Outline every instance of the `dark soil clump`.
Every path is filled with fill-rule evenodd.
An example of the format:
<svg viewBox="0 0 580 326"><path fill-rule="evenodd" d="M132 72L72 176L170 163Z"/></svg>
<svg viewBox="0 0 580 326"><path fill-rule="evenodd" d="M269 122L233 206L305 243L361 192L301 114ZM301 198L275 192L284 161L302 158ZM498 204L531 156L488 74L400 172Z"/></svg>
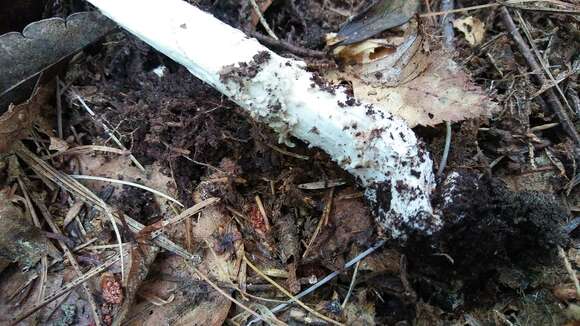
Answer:
<svg viewBox="0 0 580 326"><path fill-rule="evenodd" d="M466 303L482 304L481 296L491 284L499 282L500 272L506 269L527 272L543 264L553 264L557 255L557 246L567 246L569 239L562 226L566 219L566 213L551 195L534 192L512 192L499 180L485 176L481 177L472 171L460 170L451 174L441 188L436 203L445 217L447 225L435 238L437 246L433 247L433 239L417 241L426 241L423 245L411 245L406 249L413 269L423 275L417 279L429 279L429 295L439 292L446 293L447 301L451 295L464 295ZM451 283L455 283L455 288L451 289ZM459 288L456 282L461 282Z"/></svg>

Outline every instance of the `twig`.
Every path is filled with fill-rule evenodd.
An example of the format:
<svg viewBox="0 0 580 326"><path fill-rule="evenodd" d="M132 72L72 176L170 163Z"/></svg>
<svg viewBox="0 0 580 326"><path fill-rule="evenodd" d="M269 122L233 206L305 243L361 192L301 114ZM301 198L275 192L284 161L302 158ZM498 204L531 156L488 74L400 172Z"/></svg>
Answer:
<svg viewBox="0 0 580 326"><path fill-rule="evenodd" d="M281 49L302 57L321 58L327 57L327 54L324 52L310 49L299 46L286 41L269 37L258 32L250 32L250 35L266 45L270 47Z"/></svg>
<svg viewBox="0 0 580 326"><path fill-rule="evenodd" d="M574 284L576 291L576 297L579 298L580 296L580 283L577 276L575 271L572 267L568 259L564 250L559 246L558 247L558 253L564 264L566 270L570 278Z"/></svg>
<svg viewBox="0 0 580 326"><path fill-rule="evenodd" d="M425 0L425 6L427 10L427 13L433 13L432 9L431 2L430 0ZM436 24L436 19L433 15L430 20L432 26L435 26Z"/></svg>
<svg viewBox="0 0 580 326"><path fill-rule="evenodd" d="M561 14L580 15L580 11L576 10L569 10L549 8L544 8L534 7L534 8L522 6L517 4L517 2L511 1L504 1L498 0L498 3L507 7L527 11L543 12L548 13ZM546 1L545 2L556 4L574 6L574 4L565 3L561 1ZM524 3L528 1L520 1L520 3Z"/></svg>
<svg viewBox="0 0 580 326"><path fill-rule="evenodd" d="M535 44L531 34L527 25L520 12L516 11L517 16L519 21L531 47L537 59L550 81L550 82L546 81L543 75L541 75L542 81L541 87L544 88L548 83L550 90L553 86L557 90L568 109L572 112L570 105L567 100L565 95L561 89L558 82L557 82L549 69L548 65L542 58Z"/></svg>
<svg viewBox="0 0 580 326"><path fill-rule="evenodd" d="M570 11L553 9L548 9L528 8L515 5L518 3L525 2L521 0L517 1L499 1L495 3L486 4L445 11L423 13L418 16L422 17L426 17L441 16L446 15L452 13L458 13L476 10L495 7L503 6L512 7L523 10L536 11L542 11L555 13L566 14L580 14L580 12L571 10ZM554 3L553 1L549 0L545 0L541 2Z"/></svg>
<svg viewBox="0 0 580 326"><path fill-rule="evenodd" d="M282 148L272 144L266 144L267 146L276 151L284 155L292 157L303 160L307 160L311 159L307 156L305 155L302 155L290 152Z"/></svg>
<svg viewBox="0 0 580 326"><path fill-rule="evenodd" d="M73 178L79 180L90 180L107 182L120 184L130 186L148 191L154 194L164 198L179 205L179 206L184 207L182 203L172 197L161 192L144 185L138 184L133 182L115 179L103 177L84 175L69 175Z"/></svg>
<svg viewBox="0 0 580 326"><path fill-rule="evenodd" d="M446 121L446 130L445 145L444 150L439 167L437 174L438 176L442 175L446 167L450 150L451 143L452 133L451 123L448 121Z"/></svg>
<svg viewBox="0 0 580 326"><path fill-rule="evenodd" d="M496 3L492 3L490 4L478 5L470 7L467 7L459 9L455 9L447 11L431 12L418 15L421 17L428 17L441 16L456 13L466 12L469 11L482 9L500 6L500 4Z"/></svg>
<svg viewBox="0 0 580 326"><path fill-rule="evenodd" d="M45 219L47 223L53 232L59 235L63 235L61 231L58 227L54 222L50 213L48 209L42 200L36 196L34 196L34 200L41 213ZM101 319L99 314L97 305L92 295L92 293L89 287L86 283L82 283L82 287L92 312L94 321L97 326L101 325ZM82 277L83 273L80 266L76 260L76 259L64 241L58 239L58 242L67 257L69 262L75 271L78 277Z"/></svg>
<svg viewBox="0 0 580 326"><path fill-rule="evenodd" d="M50 177L52 181L56 183L72 194L80 198L98 210L105 213L119 225L123 225L118 215L112 213L111 208L91 191L76 180L67 175L60 172L50 165L37 157L25 147L22 143L18 143L14 148L19 157L24 161L38 174L44 176L44 182L46 177ZM159 235L151 240L157 245L188 260L196 261L200 260L199 256L190 253L163 235ZM124 217L131 231L137 233L144 229L144 225L140 223L125 214Z"/></svg>
<svg viewBox="0 0 580 326"><path fill-rule="evenodd" d="M56 152L52 154L42 157L44 160L48 159L63 155L86 154L93 153L91 152L99 151L107 153L112 153L120 155L125 155L130 154L130 151L116 148L112 147L96 145L80 145L60 152Z"/></svg>
<svg viewBox="0 0 580 326"><path fill-rule="evenodd" d="M280 40L279 39L272 30L263 16L261 10L257 4L255 0L249 0L255 12L259 19L261 24L270 36L276 40Z"/></svg>
<svg viewBox="0 0 580 326"><path fill-rule="evenodd" d="M384 240L380 240L371 247L366 250L355 257L345 264L343 270L333 272L328 275L307 289L295 296L294 299L290 300L271 309L271 312L274 313L278 312L286 308L290 305L296 300L298 300L311 293L337 276L344 270L354 265L358 262L361 261L369 255L384 245L386 241ZM262 318L258 318L250 321L247 325L251 325L263 319Z"/></svg>
<svg viewBox="0 0 580 326"><path fill-rule="evenodd" d="M220 169L209 164L197 161L185 155L182 155L182 157L198 165L204 166L208 168L212 169L225 174L226 172Z"/></svg>
<svg viewBox="0 0 580 326"><path fill-rule="evenodd" d="M261 214L263 218L266 231L270 231L271 227L270 226L269 220L266 212L260 197L259 195L256 195L255 198L256 203Z"/></svg>
<svg viewBox="0 0 580 326"><path fill-rule="evenodd" d="M34 208L27 189L24 185L21 177L17 175L17 181L22 192L24 196L26 207L29 212L32 219L33 223L37 228L42 229L42 226ZM46 289L47 274L48 266L48 260L46 254L41 257L41 263L40 282L40 287L37 300L41 302L44 296Z"/></svg>
<svg viewBox="0 0 580 326"><path fill-rule="evenodd" d="M561 123L547 123L549 124L545 124L533 127L528 130L531 132L536 132L550 129L559 125Z"/></svg>
<svg viewBox="0 0 580 326"><path fill-rule="evenodd" d="M318 224L313 234L308 243L302 256L302 258L305 258L309 252L323 225L326 225L331 211L333 199L334 191L334 187L332 187L329 192L322 215Z"/></svg>
<svg viewBox="0 0 580 326"><path fill-rule="evenodd" d="M407 272L407 260L405 255L402 255L400 259L400 276L401 282L405 291L404 293L407 298L408 299L414 303L415 301L416 303L417 296L416 292L413 289L408 279Z"/></svg>
<svg viewBox="0 0 580 326"><path fill-rule="evenodd" d="M206 282L219 293L234 303L247 312L256 317L262 319L262 316L257 313L246 306L242 303L237 300L227 293L208 278L204 273L199 270L188 261L185 261L188 265L194 272L196 274L202 279ZM272 322L279 325L287 325L277 319L272 320L268 318L267 322Z"/></svg>
<svg viewBox="0 0 580 326"><path fill-rule="evenodd" d="M128 150L118 138L114 134L112 130L104 123L99 121L96 116L95 112L89 107L81 96L71 89L70 92L77 100L85 110L88 113L95 123L100 123L104 130L115 143L123 150L128 151ZM133 155L129 154L131 160L141 171L145 172L145 169Z"/></svg>
<svg viewBox="0 0 580 326"><path fill-rule="evenodd" d="M355 266L355 267L349 288L347 293L341 306L342 308L343 309L344 309L351 295L354 288L354 286L356 283L356 279L360 263L360 261L358 261Z"/></svg>
<svg viewBox="0 0 580 326"><path fill-rule="evenodd" d="M455 36L453 26L453 22L454 18L453 13L449 13L443 17L442 22L442 27L444 39L444 44L445 48L449 51L454 51L454 45L453 41ZM446 167L450 149L452 133L451 122L446 121L446 130L445 145L444 150L437 174L438 176L442 175ZM454 6L454 0L442 0L441 5L441 10L445 12L449 12L453 10Z"/></svg>
<svg viewBox="0 0 580 326"><path fill-rule="evenodd" d="M443 32L444 40L444 45L447 50L453 51L454 47L453 40L454 42L454 32L453 25L454 15L450 12L454 7L454 0L441 0L441 11L449 13L444 15L441 22Z"/></svg>
<svg viewBox="0 0 580 326"><path fill-rule="evenodd" d="M63 140L63 135L62 112L62 95L60 85L60 81L58 77L57 76L56 85L56 103L57 121L57 125L58 137Z"/></svg>
<svg viewBox="0 0 580 326"><path fill-rule="evenodd" d="M331 180L325 180L306 183L300 184L296 187L303 190L315 190L326 189L328 188L341 186L346 184L347 182L346 180L342 179L335 179Z"/></svg>
<svg viewBox="0 0 580 326"><path fill-rule="evenodd" d="M156 223L160 229L168 226L172 224L175 224L196 214L203 209L217 203L221 200L215 197L211 197L189 208L182 212L177 216L167 220L162 220ZM151 237L154 238L160 234L161 230L158 230L151 233Z"/></svg>
<svg viewBox="0 0 580 326"><path fill-rule="evenodd" d="M261 277L267 281L295 302L300 306L317 317L335 325L342 325L342 324L326 316L311 308L294 296L287 290L281 286L261 271L244 255L243 258L249 267Z"/></svg>
<svg viewBox="0 0 580 326"><path fill-rule="evenodd" d="M536 74L532 74L536 83L541 87L544 83L544 79L543 75L539 74L542 70L531 51L525 42L522 36L518 30L507 8L503 7L500 10L500 14L504 23L514 42L515 42L531 69ZM552 109L558 117L564 129L576 144L578 146L580 146L580 137L577 132L573 123L572 123L557 97L553 89L548 89L546 92L546 98Z"/></svg>
<svg viewBox="0 0 580 326"><path fill-rule="evenodd" d="M11 320L11 325L15 325L28 317L37 311L56 299L72 290L78 286L84 283L93 277L105 271L106 270L120 259L120 255L116 255L107 260L99 266L94 268L90 270L86 273L81 276L65 284L61 289L46 297L44 299L41 303L36 304L18 316Z"/></svg>
<svg viewBox="0 0 580 326"><path fill-rule="evenodd" d="M532 99L542 94L547 90L554 87L559 87L560 84L572 76L576 75L580 72L578 68L574 69L574 68L569 71L563 74L563 76L557 76L560 78L554 82L549 82L542 86L540 90L530 96ZM573 105L567 104L571 107Z"/></svg>

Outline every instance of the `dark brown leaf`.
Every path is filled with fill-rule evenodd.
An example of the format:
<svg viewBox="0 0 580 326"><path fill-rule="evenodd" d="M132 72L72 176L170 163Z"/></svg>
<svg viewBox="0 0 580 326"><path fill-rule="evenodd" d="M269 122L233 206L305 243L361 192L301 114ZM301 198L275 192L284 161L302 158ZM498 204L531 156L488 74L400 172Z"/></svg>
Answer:
<svg viewBox="0 0 580 326"><path fill-rule="evenodd" d="M341 44L346 45L360 42L391 28L404 24L417 12L420 2L417 0L377 0L357 15L349 22L342 27L338 33L339 38L342 39Z"/></svg>
<svg viewBox="0 0 580 326"><path fill-rule="evenodd" d="M19 103L29 96L40 72L83 48L112 30L115 26L112 22L97 12L82 12L73 14L66 19L58 18L51 18L32 23L25 27L22 33L18 32L11 32L0 36L0 66L2 70L0 77L0 114L11 103Z"/></svg>

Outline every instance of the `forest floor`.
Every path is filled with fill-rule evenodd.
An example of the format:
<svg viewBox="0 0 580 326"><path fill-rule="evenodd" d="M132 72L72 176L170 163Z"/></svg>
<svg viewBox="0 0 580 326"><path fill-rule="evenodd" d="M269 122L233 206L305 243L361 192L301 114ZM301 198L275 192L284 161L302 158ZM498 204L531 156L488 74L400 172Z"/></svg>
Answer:
<svg viewBox="0 0 580 326"><path fill-rule="evenodd" d="M481 208L472 210L473 218L490 219L488 205L513 201L514 207L499 210L501 214L542 220L558 218L556 225L547 222L522 238L502 238L511 224L490 222L473 238L458 237L433 253L422 244L402 246L392 239L348 269L343 266L379 241L380 235L356 181L320 150L295 140L293 149L277 143L277 137L269 128L251 119L236 105L176 63L125 31L117 30L77 54L51 81L38 87L35 96L42 110L33 132L12 143L11 149L0 155L0 217L17 215L35 222L41 231L23 236L40 248L31 265L10 263L11 256L0 262L0 318L8 323L69 325L122 324L223 324L244 325L258 314L273 324L424 325L574 325L580 318L579 291L573 271L580 265L580 254L576 239L580 207L580 173L577 169L578 146L551 107L552 93L573 122L580 118L578 75L580 67L580 16L543 10L507 8L520 32L533 40L531 50L547 67L557 84L544 77L539 85L516 41L509 35L500 6L475 7L488 1L457 0L454 19L470 23L465 34L456 29L450 55L499 108L490 115L453 122L448 132L445 123L414 127L439 169L449 132L452 140L441 184L452 171L465 171L485 185L465 200ZM258 0L265 21L283 42L269 38L249 1L201 0L195 4L230 25L258 36L277 53L306 61L310 70L321 74L342 64L325 55L325 34L338 31L363 2L356 0ZM432 52L444 45L438 0L421 2L420 28ZM307 307L297 303L274 315L271 309L338 270L340 274L301 300ZM546 250L535 250L535 238L564 231L566 239ZM67 14L79 8L53 6L44 17ZM13 241L18 241L18 226L13 226ZM198 260L194 264L182 258L188 255ZM109 219L119 219L116 229ZM124 253L121 265L119 247Z"/></svg>

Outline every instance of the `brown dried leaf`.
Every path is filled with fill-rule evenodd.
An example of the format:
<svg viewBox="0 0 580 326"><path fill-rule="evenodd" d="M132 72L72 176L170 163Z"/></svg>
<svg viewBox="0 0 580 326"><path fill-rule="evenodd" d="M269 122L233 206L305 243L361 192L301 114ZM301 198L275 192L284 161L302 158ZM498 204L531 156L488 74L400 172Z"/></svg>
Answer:
<svg viewBox="0 0 580 326"><path fill-rule="evenodd" d="M312 246L310 257L315 258L322 259L325 264L330 265L331 268L340 269L345 263L334 259L334 257L339 257L350 250L351 244L357 244L361 246L367 246L374 229L369 209L360 198L339 200L338 198L343 194L348 193L352 193L352 189L345 189L338 194L333 202L333 207L328 219L328 224L323 227Z"/></svg>
<svg viewBox="0 0 580 326"><path fill-rule="evenodd" d="M174 181L162 173L159 164L145 167L151 172L146 174L133 165L129 157L125 155L113 156L91 153L80 153L76 155L80 166L80 173L88 175L103 176L137 182L166 194L172 195L177 191L172 187ZM109 315L114 318L115 323L122 321L135 305L135 298L139 288L148 275L150 267L157 256L160 248L144 243L140 243L137 235L138 246L132 248L130 259L126 263L125 270L129 270L124 281L124 299L120 306L116 305L112 306ZM166 218L175 217L172 208L163 198L155 197L155 203L159 208L159 216ZM127 188L117 184L110 184L118 190L113 193L113 202L122 202L122 197ZM101 181L84 182L92 189L98 189L103 185Z"/></svg>
<svg viewBox="0 0 580 326"><path fill-rule="evenodd" d="M52 254L48 240L41 232L38 228L34 227L28 219L26 219L22 211L12 203L6 191L0 191L0 256L3 258L12 262L19 262L24 267L30 267L36 264L44 254Z"/></svg>
<svg viewBox="0 0 580 326"><path fill-rule="evenodd" d="M17 140L27 135L30 131L32 127L38 120L42 108L46 105L53 93L51 87L47 86L37 86L31 97L25 102L15 106L11 104L7 111L0 115L0 153L8 151L13 143Z"/></svg>
<svg viewBox="0 0 580 326"><path fill-rule="evenodd" d="M402 118L412 127L417 125L432 126L447 121L454 122L481 116L488 116L498 107L483 91L471 81L468 75L443 51L430 52L424 37L418 31L416 23L411 23L406 27L404 36L380 40L370 40L360 43L337 48L334 53L349 65L344 72L333 71L326 74L329 79L337 81L348 81L352 86L355 98L373 103Z"/></svg>
<svg viewBox="0 0 580 326"><path fill-rule="evenodd" d="M485 36L485 24L475 17L471 16L465 18L457 19L453 22L453 26L464 34L465 38L472 47L474 47L482 43Z"/></svg>
<svg viewBox="0 0 580 326"><path fill-rule="evenodd" d="M155 281L147 283L141 290L148 296L174 299L163 305L150 307L148 302L131 307L130 316L135 316L128 325L165 325L169 324L188 325L221 325L226 318L232 303L201 280L179 256L167 256L158 261ZM201 264L196 266L200 271L219 284L230 284L237 279L240 268L241 257L237 255L242 244L241 236L230 216L224 214L225 210L222 204L215 204L204 209L197 220L193 225L191 238L199 242L198 247L203 258ZM181 224L170 225L165 228L165 233L179 243L185 243L187 229ZM198 188L195 197L200 200L206 200L211 192L203 187L216 187L211 183L202 183ZM147 313L141 314L146 309Z"/></svg>
<svg viewBox="0 0 580 326"><path fill-rule="evenodd" d="M346 306L344 307L343 314L346 320L347 325L376 325L375 317L376 313L374 303L368 300L367 290L362 290L357 293L355 298L348 302Z"/></svg>
<svg viewBox="0 0 580 326"><path fill-rule="evenodd" d="M64 140L56 137L50 137L50 141L49 150L58 152L62 152L66 151L69 147L68 143Z"/></svg>

